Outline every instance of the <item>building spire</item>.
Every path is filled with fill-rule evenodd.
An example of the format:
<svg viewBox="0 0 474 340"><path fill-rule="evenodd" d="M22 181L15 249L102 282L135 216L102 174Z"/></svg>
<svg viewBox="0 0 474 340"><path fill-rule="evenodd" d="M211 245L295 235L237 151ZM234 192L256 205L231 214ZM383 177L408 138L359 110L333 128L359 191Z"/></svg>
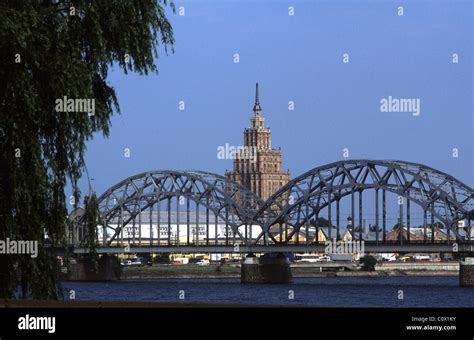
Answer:
<svg viewBox="0 0 474 340"><path fill-rule="evenodd" d="M258 81L256 84L256 95L255 104L259 104L259 96Z"/></svg>
<svg viewBox="0 0 474 340"><path fill-rule="evenodd" d="M261 110L260 104L259 101L259 92L258 81L256 84L256 89L255 102L253 110L256 113L254 114L259 114Z"/></svg>

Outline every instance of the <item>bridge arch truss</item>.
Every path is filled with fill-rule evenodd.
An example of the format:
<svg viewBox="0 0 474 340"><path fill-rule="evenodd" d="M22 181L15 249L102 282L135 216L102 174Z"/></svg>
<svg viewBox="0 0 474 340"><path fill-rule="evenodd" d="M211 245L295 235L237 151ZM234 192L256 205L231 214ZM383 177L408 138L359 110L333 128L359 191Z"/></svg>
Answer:
<svg viewBox="0 0 474 340"><path fill-rule="evenodd" d="M374 192L375 216L372 239L365 241L388 242L385 237L389 231L386 219L386 193L397 194L400 212L397 224L403 226L398 233L400 243L415 241L410 239L410 202L423 210L423 242L435 242L436 226L440 226L441 231L445 233L448 241L471 242L470 222L473 218L474 198L473 189L446 173L421 164L401 161L367 160L345 160L317 167L290 181L267 200L254 217L255 223L265 226L254 242L260 244L319 243L321 226L318 226L322 212L333 227L325 227L325 238L340 240L345 230L342 226L344 222L340 220L340 204L344 198L350 198L349 216L347 229L350 233L350 239L363 240L363 194L370 190ZM457 225L457 221L468 219L468 227L461 231ZM360 201L356 204L356 195Z"/></svg>
<svg viewBox="0 0 474 340"><path fill-rule="evenodd" d="M101 246L146 245L151 246L229 244L244 244L249 237L244 226L250 223L256 211L263 205L263 201L244 187L222 176L202 171L177 171L157 170L129 177L105 191L98 199L99 214L101 223L99 227L99 241ZM70 241L74 246L85 246L86 232L84 225L84 214L76 214L71 224Z"/></svg>

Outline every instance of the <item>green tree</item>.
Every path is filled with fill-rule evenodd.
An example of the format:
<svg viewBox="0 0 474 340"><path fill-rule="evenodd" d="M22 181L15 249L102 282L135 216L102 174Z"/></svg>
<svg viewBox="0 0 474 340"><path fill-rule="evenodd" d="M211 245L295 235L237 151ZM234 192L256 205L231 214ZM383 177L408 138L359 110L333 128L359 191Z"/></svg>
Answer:
<svg viewBox="0 0 474 340"><path fill-rule="evenodd" d="M86 244L89 251L88 256L91 260L94 266L95 272L98 273L98 254L96 250L97 245L98 241L97 232L97 227L100 223L99 218L99 213L97 197L95 193L91 193L90 195L85 197L84 202L85 214L84 218L85 224L85 230Z"/></svg>
<svg viewBox="0 0 474 340"><path fill-rule="evenodd" d="M163 254L159 254L155 257L155 261L158 263L170 263L170 253L161 253Z"/></svg>
<svg viewBox="0 0 474 340"><path fill-rule="evenodd" d="M370 255L365 255L367 256L362 257L359 261L361 265L361 270L364 271L375 271L375 268L377 261L375 257Z"/></svg>
<svg viewBox="0 0 474 340"><path fill-rule="evenodd" d="M82 0L44 0L5 0L0 2L0 126L5 136L0 146L0 239L38 240L40 244L38 258L22 255L0 255L0 298L11 298L20 285L22 297L54 299L58 297L57 263L41 245L46 234L53 246L62 246L65 240L67 208L64 189L69 180L74 190L75 203L79 201L80 193L77 187L84 165L85 142L98 132L108 137L111 115L120 111L115 91L107 81L109 67L115 65L126 73L135 72L142 74L157 73L156 59L161 45L165 52L173 49L174 41L172 28L165 14L165 8L169 5L174 12L173 2L146 0L139 1L127 0L92 1ZM93 115L82 112L58 112L57 103L64 97L75 99L95 99L95 111Z"/></svg>

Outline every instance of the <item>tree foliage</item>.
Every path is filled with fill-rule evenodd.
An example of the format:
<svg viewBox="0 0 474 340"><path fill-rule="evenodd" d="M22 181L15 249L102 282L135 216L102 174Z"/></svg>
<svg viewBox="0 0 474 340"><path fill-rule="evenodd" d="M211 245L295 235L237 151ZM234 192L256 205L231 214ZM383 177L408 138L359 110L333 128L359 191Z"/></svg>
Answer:
<svg viewBox="0 0 474 340"><path fill-rule="evenodd" d="M172 50L174 42L172 28L164 12L169 4L174 12L174 5L165 1L142 0L76 1L5 0L0 3L0 126L6 136L0 148L0 239L36 240L40 242L39 256L34 259L24 255L0 255L0 297L12 297L21 285L21 297L46 298L58 298L57 264L41 245L46 234L54 247L62 245L65 240L65 223L67 211L64 189L68 181L72 184L76 203L80 194L76 186L84 165L85 142L98 132L108 137L112 113L120 111L115 91L107 81L108 69L115 64L125 72L136 72L140 74L157 73L156 61L159 45ZM82 112L67 113L55 111L56 100L63 97L95 100L95 114L91 116Z"/></svg>
<svg viewBox="0 0 474 340"><path fill-rule="evenodd" d="M375 257L370 255L365 255L367 256L362 257L359 261L361 265L361 270L364 271L375 271L375 268L377 261Z"/></svg>
<svg viewBox="0 0 474 340"><path fill-rule="evenodd" d="M99 218L99 213L97 197L95 193L91 193L90 195L85 197L84 201L85 213L84 219L85 223L85 229L86 245L89 251L88 255L92 262L97 273L98 269L98 255L96 249L98 241L97 232L97 227L100 223Z"/></svg>

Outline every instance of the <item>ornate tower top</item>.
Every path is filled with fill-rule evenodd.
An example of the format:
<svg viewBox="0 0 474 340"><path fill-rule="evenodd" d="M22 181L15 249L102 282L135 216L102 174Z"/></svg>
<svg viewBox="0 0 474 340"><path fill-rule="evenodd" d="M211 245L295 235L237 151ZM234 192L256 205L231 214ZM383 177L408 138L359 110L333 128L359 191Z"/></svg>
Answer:
<svg viewBox="0 0 474 340"><path fill-rule="evenodd" d="M259 115L261 111L261 109L259 101L259 92L258 81L256 84L256 89L255 102L253 110L255 113L255 115Z"/></svg>
<svg viewBox="0 0 474 340"><path fill-rule="evenodd" d="M258 83L257 81L256 86L255 103L253 108L254 114L254 115L251 119L251 128L258 129L263 129L264 127L264 120L265 120L261 114L261 108L259 100L259 88Z"/></svg>

